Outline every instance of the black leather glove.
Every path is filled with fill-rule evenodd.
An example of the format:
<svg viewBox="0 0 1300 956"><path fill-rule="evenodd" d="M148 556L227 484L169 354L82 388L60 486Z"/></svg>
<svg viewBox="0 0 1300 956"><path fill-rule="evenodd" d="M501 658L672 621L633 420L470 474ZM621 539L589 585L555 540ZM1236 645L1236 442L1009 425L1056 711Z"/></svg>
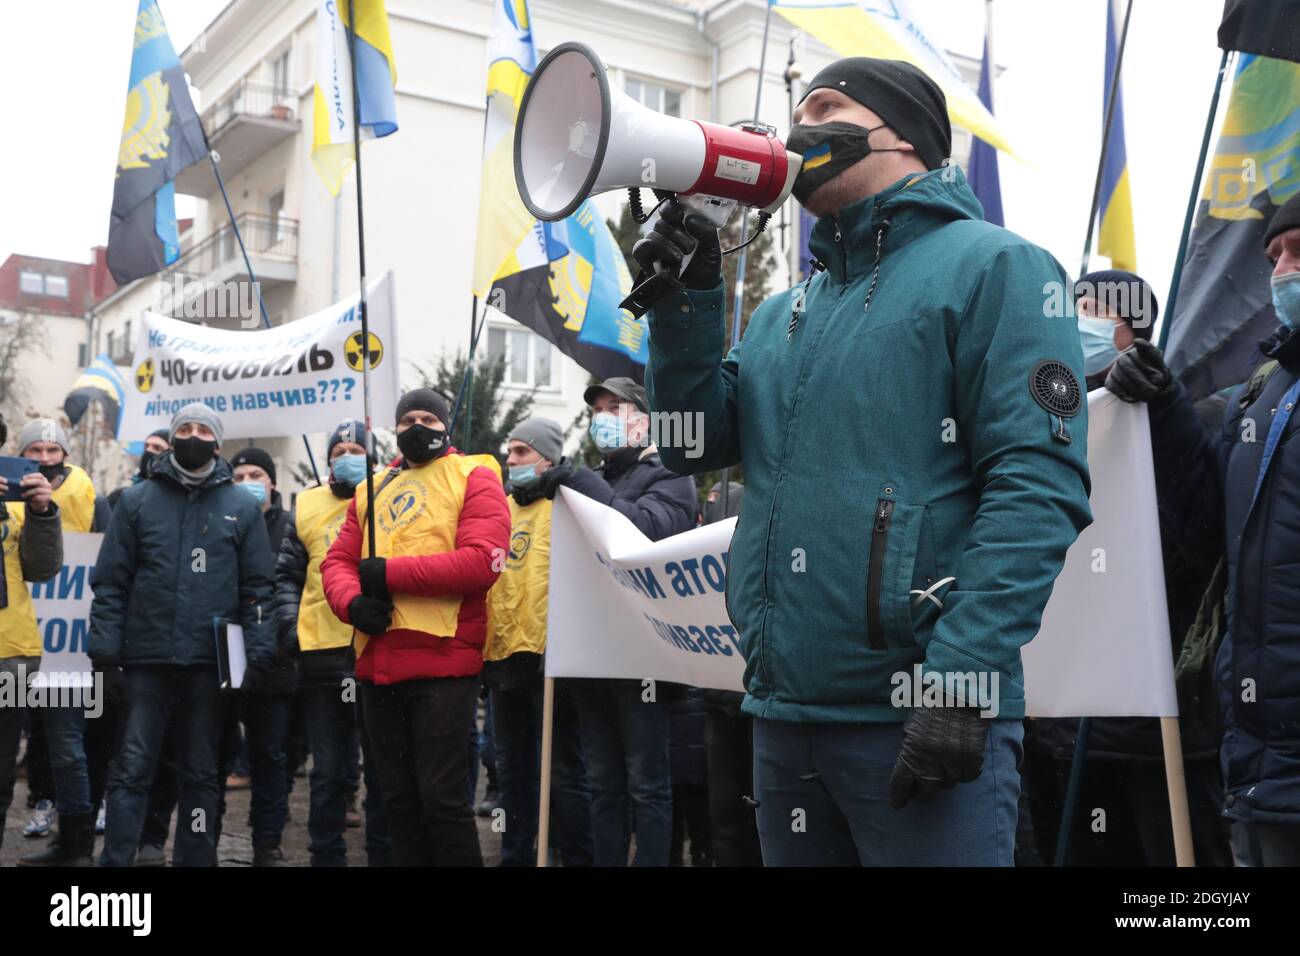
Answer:
<svg viewBox="0 0 1300 956"><path fill-rule="evenodd" d="M562 459L561 462L549 468L540 475L534 487L537 496L553 499L560 488L572 474L574 469L568 459Z"/></svg>
<svg viewBox="0 0 1300 956"><path fill-rule="evenodd" d="M1135 339L1133 346L1123 352L1113 364L1105 381L1105 387L1123 401L1130 403L1150 402L1174 387L1174 378L1164 361L1161 349L1144 339Z"/></svg>
<svg viewBox="0 0 1300 956"><path fill-rule="evenodd" d="M685 270L678 278L686 288L697 290L713 290L722 280L721 268L722 256L717 230L710 221L699 215L686 213L685 207L672 198L660 207L658 218L651 232L637 242L633 249L633 257L644 270L653 274L656 262L676 277L683 260L692 250L696 250Z"/></svg>
<svg viewBox="0 0 1300 956"><path fill-rule="evenodd" d="M269 682L271 671L269 663L262 661L249 661L239 690L249 693L258 693L266 689Z"/></svg>
<svg viewBox="0 0 1300 956"><path fill-rule="evenodd" d="M100 674L103 698L106 703L115 708L123 706L126 700L127 694L125 675L120 665L114 661L97 660L93 662L96 672Z"/></svg>
<svg viewBox="0 0 1300 956"><path fill-rule="evenodd" d="M386 603L391 603L391 595L386 584L386 559L382 557L368 557L362 559L357 566L363 594L368 597L380 600Z"/></svg>
<svg viewBox="0 0 1300 956"><path fill-rule="evenodd" d="M377 636L386 632L391 625L393 608L392 603L363 595L360 595L352 600L348 608L349 619L355 627L370 636Z"/></svg>
<svg viewBox="0 0 1300 956"><path fill-rule="evenodd" d="M890 804L900 810L914 797L922 801L930 800L940 788L949 789L956 784L974 781L982 771L989 722L980 717L978 708L945 706L915 708L903 725L902 744L890 782Z"/></svg>

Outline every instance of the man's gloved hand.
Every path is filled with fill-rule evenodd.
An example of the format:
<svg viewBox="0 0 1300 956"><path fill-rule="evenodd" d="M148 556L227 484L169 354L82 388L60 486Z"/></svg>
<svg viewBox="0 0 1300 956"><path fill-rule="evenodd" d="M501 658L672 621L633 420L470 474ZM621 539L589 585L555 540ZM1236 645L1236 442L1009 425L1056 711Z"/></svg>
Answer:
<svg viewBox="0 0 1300 956"><path fill-rule="evenodd" d="M538 496L553 500L559 489L572 474L574 470L569 460L565 459L549 468L540 475L534 487Z"/></svg>
<svg viewBox="0 0 1300 956"><path fill-rule="evenodd" d="M391 626L393 607L389 602L364 595L360 595L352 600L348 608L349 619L353 625L367 635L374 636L383 635Z"/></svg>
<svg viewBox="0 0 1300 956"><path fill-rule="evenodd" d="M249 661L239 690L249 693L259 693L267 687L270 678L271 668L268 662L260 661Z"/></svg>
<svg viewBox="0 0 1300 956"><path fill-rule="evenodd" d="M358 571L363 595L388 603L392 601L386 582L386 559L382 557L368 557L361 560L358 565Z"/></svg>
<svg viewBox="0 0 1300 956"><path fill-rule="evenodd" d="M687 214L685 207L673 199L669 199L660 208L658 218L652 231L636 243L633 249L633 257L644 270L654 274L656 262L676 277L683 261L692 250L696 250L685 271L678 278L686 288L697 290L711 290L722 281L721 266L722 257L717 229L704 217L694 214Z"/></svg>
<svg viewBox="0 0 1300 956"><path fill-rule="evenodd" d="M127 694L125 675L119 663L114 660L99 659L92 662L96 672L100 674L102 691L105 702L115 708L123 706L126 700Z"/></svg>
<svg viewBox="0 0 1300 956"><path fill-rule="evenodd" d="M1164 361L1161 349L1144 339L1136 339L1132 347L1122 352L1113 364L1105 381L1105 387L1123 401L1130 403L1149 402L1174 386L1174 378Z"/></svg>
<svg viewBox="0 0 1300 956"><path fill-rule="evenodd" d="M946 789L975 780L982 771L989 721L979 717L979 709L971 707L944 706L914 708L903 726L902 744L890 782L890 804L900 810L914 797L922 801L930 800L940 788Z"/></svg>

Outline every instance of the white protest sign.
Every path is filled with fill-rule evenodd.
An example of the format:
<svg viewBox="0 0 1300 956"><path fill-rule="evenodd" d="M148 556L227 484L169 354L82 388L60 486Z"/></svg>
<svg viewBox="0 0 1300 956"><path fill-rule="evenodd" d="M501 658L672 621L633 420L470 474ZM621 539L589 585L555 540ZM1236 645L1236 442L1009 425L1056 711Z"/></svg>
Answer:
<svg viewBox="0 0 1300 956"><path fill-rule="evenodd" d="M60 572L48 581L30 584L37 624L42 641L42 653L39 671L32 680L33 686L90 686L92 667L87 652L90 610L93 597L90 580L103 538L102 534L65 532L63 536L64 561Z"/></svg>
<svg viewBox="0 0 1300 956"><path fill-rule="evenodd" d="M1047 607L1039 635L1023 649L1027 712L1032 716L1171 716L1177 714L1146 407L1126 405L1104 391L1089 395L1089 453L1094 521L1070 550ZM726 561L734 519L651 543L622 514L566 489L557 496L553 510L546 674L553 677L600 677L665 680L700 687L741 690L743 667L724 600Z"/></svg>
<svg viewBox="0 0 1300 956"><path fill-rule="evenodd" d="M235 330L211 328L146 312L141 324L118 435L124 440L140 438L155 429L169 425L173 414L187 403L202 400L222 416L225 439L276 436L331 431L343 417L363 418L363 354L358 295L312 315L271 329ZM400 393L400 368L395 316L394 282L391 272L367 285L371 364L372 416L379 421L392 420Z"/></svg>

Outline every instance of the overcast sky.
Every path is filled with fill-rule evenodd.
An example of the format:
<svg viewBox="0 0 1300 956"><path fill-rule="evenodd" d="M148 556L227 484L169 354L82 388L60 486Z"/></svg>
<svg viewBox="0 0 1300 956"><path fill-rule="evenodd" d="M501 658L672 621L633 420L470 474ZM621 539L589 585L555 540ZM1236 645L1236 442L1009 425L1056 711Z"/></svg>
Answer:
<svg viewBox="0 0 1300 956"><path fill-rule="evenodd" d="M0 152L0 260L16 252L87 262L91 246L105 243L137 0L8 0L0 66L0 88L7 89L7 148ZM1000 158L1007 227L1050 249L1072 275L1077 274L1100 144L1106 0L995 0L994 55L1004 71L997 81L995 111L1026 163ZM1222 0L1135 0L1123 80L1127 148L1135 209L1139 269L1165 300L1205 115L1220 54L1214 42ZM986 20L984 0L912 0L913 11L948 49L978 56ZM161 0L161 6L178 53L224 8L227 0ZM191 200L177 197L181 216Z"/></svg>

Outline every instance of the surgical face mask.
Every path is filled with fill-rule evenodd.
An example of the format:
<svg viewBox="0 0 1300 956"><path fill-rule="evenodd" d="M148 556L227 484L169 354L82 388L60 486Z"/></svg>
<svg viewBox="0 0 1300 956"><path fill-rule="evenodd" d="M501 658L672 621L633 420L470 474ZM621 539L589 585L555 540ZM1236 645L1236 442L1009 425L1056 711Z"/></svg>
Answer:
<svg viewBox="0 0 1300 956"><path fill-rule="evenodd" d="M1272 277L1270 281L1273 306L1278 319L1291 329L1300 328L1300 271L1279 276Z"/></svg>
<svg viewBox="0 0 1300 956"><path fill-rule="evenodd" d="M1116 323L1106 319L1099 319L1080 315L1077 319L1079 334L1084 357L1084 369L1086 375L1092 375L1100 372L1116 360L1118 353L1114 339Z"/></svg>
<svg viewBox="0 0 1300 956"><path fill-rule="evenodd" d="M421 424L414 424L397 435L397 444L405 459L416 465L427 463L442 455L450 445L447 433L444 429L436 430Z"/></svg>
<svg viewBox="0 0 1300 956"><path fill-rule="evenodd" d="M367 467L366 455L349 453L341 455L333 460L331 467L334 478L338 483L354 486L359 485L365 478Z"/></svg>
<svg viewBox="0 0 1300 956"><path fill-rule="evenodd" d="M598 449L604 454L608 454L626 446L627 442L625 423L619 416L608 412L600 412L593 415L589 428L589 433Z"/></svg>
<svg viewBox="0 0 1300 956"><path fill-rule="evenodd" d="M525 465L510 466L509 472L510 482L513 487L520 488L526 488L536 483L540 476L536 472L536 462Z"/></svg>
<svg viewBox="0 0 1300 956"><path fill-rule="evenodd" d="M787 149L803 157L803 162L793 187L793 194L798 202L803 204L823 185L873 152L899 151L897 148L881 149L873 148L869 141L869 133L882 128L885 124L871 128L844 122L831 122L817 125L796 124L792 128L785 144Z"/></svg>
<svg viewBox="0 0 1300 956"><path fill-rule="evenodd" d="M266 502L267 496L267 492L266 488L262 482L250 479L246 481L239 483L239 487L248 492L257 502L259 506Z"/></svg>
<svg viewBox="0 0 1300 956"><path fill-rule="evenodd" d="M212 461L218 444L213 440L209 440L196 436L185 437L173 440L172 450L174 459L179 466L189 471L194 471L203 467Z"/></svg>

